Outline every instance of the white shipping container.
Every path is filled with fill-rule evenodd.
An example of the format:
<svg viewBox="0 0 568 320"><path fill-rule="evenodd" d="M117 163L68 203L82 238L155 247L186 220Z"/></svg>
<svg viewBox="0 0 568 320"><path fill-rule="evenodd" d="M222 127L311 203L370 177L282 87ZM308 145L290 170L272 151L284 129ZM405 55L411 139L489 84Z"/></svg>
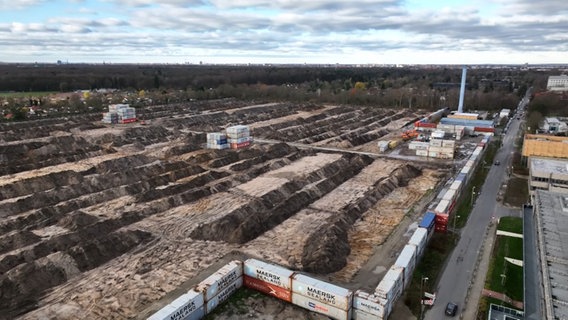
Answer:
<svg viewBox="0 0 568 320"><path fill-rule="evenodd" d="M368 313L362 310L357 309L353 309L353 320L382 320L387 319L386 317L382 317Z"/></svg>
<svg viewBox="0 0 568 320"><path fill-rule="evenodd" d="M427 157L428 155L428 150L416 150L416 155L419 156Z"/></svg>
<svg viewBox="0 0 568 320"><path fill-rule="evenodd" d="M390 304L388 300L379 298L379 297L373 294L370 294L362 290L357 290L354 295L353 302L353 310L360 310L375 316L375 317L386 318L390 312Z"/></svg>
<svg viewBox="0 0 568 320"><path fill-rule="evenodd" d="M441 147L442 145L442 140L436 139L431 139L429 143L430 147Z"/></svg>
<svg viewBox="0 0 568 320"><path fill-rule="evenodd" d="M322 314L334 319L341 320L348 320L352 319L352 308L345 310L326 304L314 299L309 298L297 293L292 292L292 303L308 310Z"/></svg>
<svg viewBox="0 0 568 320"><path fill-rule="evenodd" d="M287 290L292 290L292 276L294 272L285 268L273 264L269 264L255 259L247 259L244 263L244 274L253 278L261 280L270 283Z"/></svg>
<svg viewBox="0 0 568 320"><path fill-rule="evenodd" d="M236 260L230 262L198 284L195 289L197 292L202 292L206 301L208 301L231 284L237 279L243 275L243 262Z"/></svg>
<svg viewBox="0 0 568 320"><path fill-rule="evenodd" d="M436 152L428 151L428 157L435 158L439 157L438 156L438 152Z"/></svg>
<svg viewBox="0 0 568 320"><path fill-rule="evenodd" d="M421 150L428 149L430 143L426 142L417 141L413 141L409 143L409 149L414 150Z"/></svg>
<svg viewBox="0 0 568 320"><path fill-rule="evenodd" d="M406 287L410 284L412 276L415 267L416 261L416 249L417 249L415 245L407 244L403 249L396 260L394 265L400 267L404 268L403 286Z"/></svg>
<svg viewBox="0 0 568 320"><path fill-rule="evenodd" d="M449 200L447 201L451 202L455 199L457 194L456 192L457 191L450 188L451 189L447 190L442 199L445 200Z"/></svg>
<svg viewBox="0 0 568 320"><path fill-rule="evenodd" d="M443 139L445 135L445 132L441 130L437 130L432 132L431 137L437 139Z"/></svg>
<svg viewBox="0 0 568 320"><path fill-rule="evenodd" d="M416 247L416 257L420 257L425 247L427 239L428 233L428 229L418 227L415 231L411 237L408 242L408 244L415 245Z"/></svg>
<svg viewBox="0 0 568 320"><path fill-rule="evenodd" d="M375 289L375 294L381 298L391 301L395 301L400 296L402 292L403 276L403 269L399 267L392 266Z"/></svg>
<svg viewBox="0 0 568 320"><path fill-rule="evenodd" d="M295 274L292 278L292 292L324 303L346 311L351 308L352 304L353 292L347 289L301 274Z"/></svg>
<svg viewBox="0 0 568 320"><path fill-rule="evenodd" d="M454 158L454 154L453 152L451 153L446 152L442 152L438 154L438 158L443 159L452 159Z"/></svg>
<svg viewBox="0 0 568 320"><path fill-rule="evenodd" d="M167 306L147 319L151 320L165 319L172 320L194 320L201 319L205 313L203 294L195 291L191 290L189 292L178 297Z"/></svg>
<svg viewBox="0 0 568 320"><path fill-rule="evenodd" d="M232 283L228 285L225 289L221 291L215 296L206 302L206 313L208 314L217 307L224 302L235 292L242 287L243 283L243 277L240 277Z"/></svg>
<svg viewBox="0 0 568 320"><path fill-rule="evenodd" d="M448 207L449 209L450 201L446 200L441 200L438 204L435 209L435 212L443 213L447 213Z"/></svg>
<svg viewBox="0 0 568 320"><path fill-rule="evenodd" d="M464 166L460 172L461 173L467 174L465 175L468 176L469 176L470 170L471 172L471 167L468 166Z"/></svg>
<svg viewBox="0 0 568 320"><path fill-rule="evenodd" d="M453 150L455 146L455 140L443 140L442 143L442 147L449 148L451 148Z"/></svg>
<svg viewBox="0 0 568 320"><path fill-rule="evenodd" d="M462 183L462 181L455 180L457 181L454 181L451 185L449 189L451 190L455 190L458 194L461 189Z"/></svg>

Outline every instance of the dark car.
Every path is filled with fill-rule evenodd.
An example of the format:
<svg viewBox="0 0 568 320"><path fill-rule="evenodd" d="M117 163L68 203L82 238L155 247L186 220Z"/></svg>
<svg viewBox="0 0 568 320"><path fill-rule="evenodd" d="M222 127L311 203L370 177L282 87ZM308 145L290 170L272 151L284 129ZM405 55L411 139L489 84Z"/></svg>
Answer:
<svg viewBox="0 0 568 320"><path fill-rule="evenodd" d="M457 304L453 303L454 302L449 302L446 307L445 312L446 315L449 316L455 316L457 312L458 307Z"/></svg>
<svg viewBox="0 0 568 320"><path fill-rule="evenodd" d="M498 160L497 160L493 163L496 165L500 165L500 161Z"/></svg>

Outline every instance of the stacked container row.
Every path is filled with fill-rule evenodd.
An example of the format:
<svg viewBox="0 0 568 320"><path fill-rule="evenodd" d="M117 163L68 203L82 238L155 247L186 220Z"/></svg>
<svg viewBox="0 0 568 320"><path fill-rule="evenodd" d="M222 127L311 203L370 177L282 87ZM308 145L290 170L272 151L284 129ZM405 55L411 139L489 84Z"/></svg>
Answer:
<svg viewBox="0 0 568 320"><path fill-rule="evenodd" d="M201 282L196 286L195 291L202 293L205 301L205 309L206 315L210 313L217 307L225 301L236 291L243 285L243 262L236 260L229 263Z"/></svg>
<svg viewBox="0 0 568 320"><path fill-rule="evenodd" d="M381 298L374 294L370 294L362 290L359 290L355 292L353 300L353 319L364 320L379 320L386 319L392 310L392 305L391 301Z"/></svg>
<svg viewBox="0 0 568 320"><path fill-rule="evenodd" d="M250 134L250 130L249 126L243 125L239 125L235 126L227 127L226 131L227 139L231 149L239 149L247 147L253 142L252 136Z"/></svg>
<svg viewBox="0 0 568 320"><path fill-rule="evenodd" d="M225 149L229 148L229 146L226 134L224 133L218 132L214 132L216 133L208 133L207 136L207 148L212 149Z"/></svg>

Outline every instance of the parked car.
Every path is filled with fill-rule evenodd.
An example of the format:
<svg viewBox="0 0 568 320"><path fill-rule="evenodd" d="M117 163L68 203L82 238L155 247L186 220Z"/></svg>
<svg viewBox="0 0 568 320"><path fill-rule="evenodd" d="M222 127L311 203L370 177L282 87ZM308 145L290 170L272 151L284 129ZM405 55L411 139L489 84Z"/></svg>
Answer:
<svg viewBox="0 0 568 320"><path fill-rule="evenodd" d="M457 304L456 304L452 302L448 302L448 303L445 310L445 314L448 316L455 316L457 312L458 307Z"/></svg>
<svg viewBox="0 0 568 320"><path fill-rule="evenodd" d="M499 160L495 160L494 164L496 165L500 165L500 161Z"/></svg>

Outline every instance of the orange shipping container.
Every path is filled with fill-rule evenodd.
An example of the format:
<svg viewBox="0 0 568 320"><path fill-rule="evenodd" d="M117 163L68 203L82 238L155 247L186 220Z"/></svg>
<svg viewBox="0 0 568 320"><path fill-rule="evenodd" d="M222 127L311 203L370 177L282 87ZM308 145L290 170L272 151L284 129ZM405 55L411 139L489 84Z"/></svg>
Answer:
<svg viewBox="0 0 568 320"><path fill-rule="evenodd" d="M292 302L292 296L291 291L286 290L273 284L257 279L244 275L244 285L250 288L275 297L281 300L288 302Z"/></svg>

